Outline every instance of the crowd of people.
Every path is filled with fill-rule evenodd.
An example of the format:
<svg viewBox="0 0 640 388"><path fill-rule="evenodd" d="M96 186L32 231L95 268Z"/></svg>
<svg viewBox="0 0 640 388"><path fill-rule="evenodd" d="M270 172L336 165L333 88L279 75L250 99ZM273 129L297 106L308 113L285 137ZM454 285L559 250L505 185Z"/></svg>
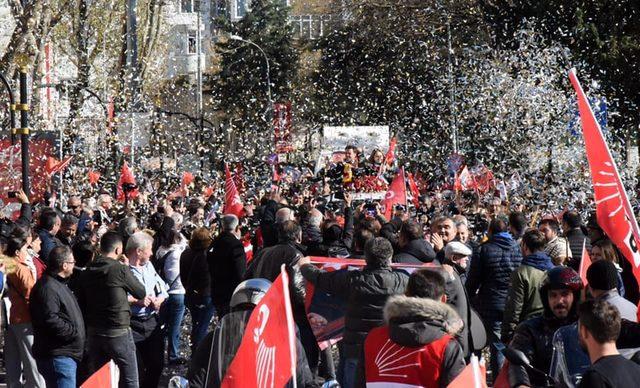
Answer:
<svg viewBox="0 0 640 388"><path fill-rule="evenodd" d="M186 365L189 387L219 386L244 334L244 328L252 310L285 266L290 278L290 295L297 336L297 385L335 387L394 386L445 387L459 375L473 354L488 356L488 382L497 384L503 375L511 387L546 386L553 380L586 387L629 387L640 381L640 366L634 362L634 348L640 348L640 327L637 323L638 285L631 267L599 227L589 208L569 208L561 214L548 214L521 202L516 206L491 195L486 198L423 192L415 205L395 206L387 219L379 201L356 201L349 185L334 184L357 158L356 149L348 146L346 160L326 171L320 180L306 176L273 186L270 191L245 193L242 214L223 213L224 185L205 196L197 186L177 196L162 188L140 185L138 196L123 205L104 190L93 193L74 192L62 201L31 202L24 192L16 194L22 210L16 219L2 218L0 235L3 306L4 363L9 387L77 387L110 359L118 366L121 387L158 387L166 366ZM306 283L344 300L344 335L336 346L320 350L312 329L316 319L305 310ZM312 261L313 256L365 260L362 269L326 271ZM535 369L512 361L505 367L505 348L522 352ZM382 174L383 153L371 154L370 174ZM583 282L579 273L584 249L593 261ZM188 321L189 338L186 345L180 333ZM416 269L411 271L396 267L394 263Z"/></svg>

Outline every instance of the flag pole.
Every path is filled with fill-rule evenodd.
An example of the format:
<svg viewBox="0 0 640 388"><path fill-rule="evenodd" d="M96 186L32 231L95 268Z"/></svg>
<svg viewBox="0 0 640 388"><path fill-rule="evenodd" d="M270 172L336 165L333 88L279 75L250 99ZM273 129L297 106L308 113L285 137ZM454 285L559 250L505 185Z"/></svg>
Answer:
<svg viewBox="0 0 640 388"><path fill-rule="evenodd" d="M287 333L289 345L290 346L292 382L293 388L297 388L296 371L296 339L295 335L293 317L291 305L291 300L289 294L289 280L288 275L285 269L284 263L281 267L281 276L283 284L283 296L287 322Z"/></svg>

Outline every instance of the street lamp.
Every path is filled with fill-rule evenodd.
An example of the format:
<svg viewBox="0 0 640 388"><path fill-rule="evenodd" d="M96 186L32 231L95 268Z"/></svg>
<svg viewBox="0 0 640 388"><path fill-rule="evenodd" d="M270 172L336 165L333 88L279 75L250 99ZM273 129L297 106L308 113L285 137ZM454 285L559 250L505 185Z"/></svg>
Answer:
<svg viewBox="0 0 640 388"><path fill-rule="evenodd" d="M270 66L268 57L263 49L258 45L252 41L243 38L234 34L229 35L229 39L244 42L250 44L254 46L262 53L264 57L266 62L267 76L267 90L269 105L267 113L273 106L270 83Z"/></svg>

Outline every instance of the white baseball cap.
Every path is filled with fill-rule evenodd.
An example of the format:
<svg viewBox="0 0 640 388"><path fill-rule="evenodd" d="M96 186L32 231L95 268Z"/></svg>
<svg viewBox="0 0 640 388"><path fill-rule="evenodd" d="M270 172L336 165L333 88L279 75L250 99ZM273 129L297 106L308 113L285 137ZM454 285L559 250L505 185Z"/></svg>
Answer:
<svg viewBox="0 0 640 388"><path fill-rule="evenodd" d="M461 242L457 241L451 241L446 245L445 250L445 258L451 258L455 254L464 256L468 256L472 254L472 250L468 246Z"/></svg>

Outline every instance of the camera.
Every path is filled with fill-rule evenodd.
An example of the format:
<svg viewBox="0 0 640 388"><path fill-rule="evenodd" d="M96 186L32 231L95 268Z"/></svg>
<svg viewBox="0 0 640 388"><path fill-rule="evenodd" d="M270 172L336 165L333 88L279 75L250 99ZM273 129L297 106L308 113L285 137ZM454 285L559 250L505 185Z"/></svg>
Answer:
<svg viewBox="0 0 640 388"><path fill-rule="evenodd" d="M12 191L8 192L7 196L9 197L7 198L17 198L18 192L16 191Z"/></svg>

